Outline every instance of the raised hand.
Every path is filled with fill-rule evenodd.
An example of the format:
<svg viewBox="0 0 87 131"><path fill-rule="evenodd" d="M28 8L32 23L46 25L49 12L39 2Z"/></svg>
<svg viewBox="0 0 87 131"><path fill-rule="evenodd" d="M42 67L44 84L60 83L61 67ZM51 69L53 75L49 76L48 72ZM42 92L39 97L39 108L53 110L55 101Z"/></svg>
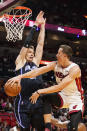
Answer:
<svg viewBox="0 0 87 131"><path fill-rule="evenodd" d="M35 25L37 25L37 26L43 23L44 21L44 17L43 19L44 12L42 11L40 11L36 18Z"/></svg>

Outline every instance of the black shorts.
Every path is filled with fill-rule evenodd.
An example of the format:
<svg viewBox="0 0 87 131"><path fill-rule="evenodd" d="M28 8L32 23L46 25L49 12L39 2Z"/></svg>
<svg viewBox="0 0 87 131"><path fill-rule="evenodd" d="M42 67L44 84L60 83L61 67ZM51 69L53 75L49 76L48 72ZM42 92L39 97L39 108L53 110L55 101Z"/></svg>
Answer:
<svg viewBox="0 0 87 131"><path fill-rule="evenodd" d="M29 126L31 126L35 128L38 128L40 125L43 129L44 125L43 112L43 106L42 102L40 98L38 99L36 104L32 104L29 100L29 99L22 100L21 97L21 95L20 95L16 97L14 104L14 110L16 119L21 127L24 128L29 128Z"/></svg>
<svg viewBox="0 0 87 131"><path fill-rule="evenodd" d="M34 127L38 128L39 126L43 126L44 122L43 117L43 106L42 102L40 98L37 100L36 104L32 104L29 100L29 98L32 94L34 92L38 89L41 88L43 88L43 84L42 81L41 81L38 79L33 79L25 78L21 80L21 88L22 86L20 94L16 97L14 104L15 114L15 116L19 124L22 128L29 128L30 124L31 125Z"/></svg>
<svg viewBox="0 0 87 131"><path fill-rule="evenodd" d="M33 93L39 89L43 88L43 81L42 81L38 79L34 79L24 78L21 80L21 88L22 86L21 91L21 95L23 98L23 100L25 96L26 98L25 99L29 98L32 94Z"/></svg>
<svg viewBox="0 0 87 131"><path fill-rule="evenodd" d="M55 107L60 108L62 105L62 101L61 96L57 93L50 93L52 94L47 94L42 96L42 98L44 105L44 114L50 114L51 112L51 107Z"/></svg>

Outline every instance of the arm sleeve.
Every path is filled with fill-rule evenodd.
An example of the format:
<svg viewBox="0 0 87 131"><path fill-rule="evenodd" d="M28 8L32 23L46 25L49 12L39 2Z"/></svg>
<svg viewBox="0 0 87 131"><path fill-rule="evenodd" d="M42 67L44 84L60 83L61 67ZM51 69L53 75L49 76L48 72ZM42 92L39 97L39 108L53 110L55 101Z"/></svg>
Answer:
<svg viewBox="0 0 87 131"><path fill-rule="evenodd" d="M30 42L32 41L34 33L36 32L37 26L35 24L30 31L30 32L25 40L24 45L25 48L29 48Z"/></svg>

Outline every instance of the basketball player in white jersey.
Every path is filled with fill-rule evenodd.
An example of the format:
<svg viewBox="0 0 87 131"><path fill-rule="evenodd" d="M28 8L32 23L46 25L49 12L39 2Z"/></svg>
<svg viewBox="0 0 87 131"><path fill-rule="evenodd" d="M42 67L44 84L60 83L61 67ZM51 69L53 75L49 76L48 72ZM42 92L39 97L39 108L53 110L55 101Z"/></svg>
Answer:
<svg viewBox="0 0 87 131"><path fill-rule="evenodd" d="M57 84L52 86L45 89L40 89L34 93L33 94L30 98L30 99L33 104L36 103L37 100L40 95L41 95L44 102L44 117L45 123L48 123L48 127L49 131L51 130L51 105L54 105L60 108L61 108L66 105L69 107L70 121L70 122L68 125L68 131L77 131L78 125L82 120L82 116L84 108L83 90L81 84L81 79L80 81L81 76L81 72L80 68L77 64L72 62L70 59L72 55L72 50L70 46L66 45L61 45L59 48L58 52L56 56L57 57L57 61L55 62L53 62L46 66L40 68L19 76L15 78L10 79L8 82L8 84L13 84L16 80L16 82L20 82L21 78L31 78L47 72L54 70Z"/></svg>

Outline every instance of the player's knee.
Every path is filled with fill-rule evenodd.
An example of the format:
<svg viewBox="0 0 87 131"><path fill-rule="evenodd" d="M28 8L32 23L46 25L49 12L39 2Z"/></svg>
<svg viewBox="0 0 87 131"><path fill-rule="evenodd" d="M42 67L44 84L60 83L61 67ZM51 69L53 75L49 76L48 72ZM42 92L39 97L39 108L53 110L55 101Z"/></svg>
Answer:
<svg viewBox="0 0 87 131"><path fill-rule="evenodd" d="M67 126L68 130L69 131L77 131L77 128L75 124L70 122L69 124L68 122L68 128Z"/></svg>
<svg viewBox="0 0 87 131"><path fill-rule="evenodd" d="M77 131L77 129L78 127L74 124L71 125L71 130L69 131Z"/></svg>
<svg viewBox="0 0 87 131"><path fill-rule="evenodd" d="M85 124L83 123L79 123L77 127L75 124L73 124L69 123L68 126L68 131L78 131L76 130L81 131L86 131L87 130Z"/></svg>
<svg viewBox="0 0 87 131"><path fill-rule="evenodd" d="M69 130L70 131L77 131L77 129L78 128L74 127L71 126Z"/></svg>
<svg viewBox="0 0 87 131"><path fill-rule="evenodd" d="M32 125L35 127L39 127L44 125L44 120L43 116L39 115L36 114L36 116L35 114L32 120Z"/></svg>

